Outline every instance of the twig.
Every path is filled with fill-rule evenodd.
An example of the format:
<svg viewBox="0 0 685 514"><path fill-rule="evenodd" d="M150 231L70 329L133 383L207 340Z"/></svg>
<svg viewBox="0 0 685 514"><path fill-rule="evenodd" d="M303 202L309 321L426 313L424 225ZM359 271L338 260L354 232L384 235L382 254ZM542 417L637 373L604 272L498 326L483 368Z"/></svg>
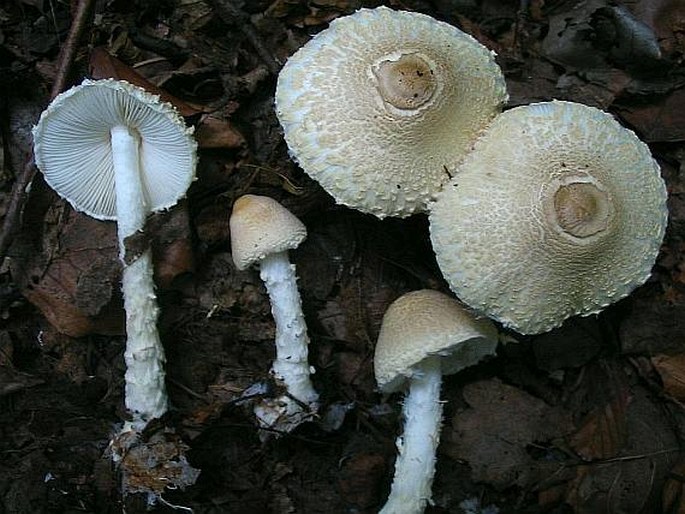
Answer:
<svg viewBox="0 0 685 514"><path fill-rule="evenodd" d="M64 88L67 82L67 78L75 57L79 42L84 31L89 22L94 0L79 0L74 15L69 34L61 50L58 62L57 70L50 96L50 100L54 99ZM3 260L18 228L20 214L26 199L26 190L37 172L33 154L28 159L13 185L5 217L0 234L0 261Z"/></svg>
<svg viewBox="0 0 685 514"><path fill-rule="evenodd" d="M211 403L210 401L206 396L196 392L189 387L178 381L167 376L166 380L171 384L181 389L189 395L204 402L208 404Z"/></svg>
<svg viewBox="0 0 685 514"><path fill-rule="evenodd" d="M280 66L271 53L263 43L261 38L257 33L250 21L248 15L234 6L231 0L210 0L211 6L218 14L224 23L237 27L247 39L267 67L270 73L274 75L278 74L280 70Z"/></svg>

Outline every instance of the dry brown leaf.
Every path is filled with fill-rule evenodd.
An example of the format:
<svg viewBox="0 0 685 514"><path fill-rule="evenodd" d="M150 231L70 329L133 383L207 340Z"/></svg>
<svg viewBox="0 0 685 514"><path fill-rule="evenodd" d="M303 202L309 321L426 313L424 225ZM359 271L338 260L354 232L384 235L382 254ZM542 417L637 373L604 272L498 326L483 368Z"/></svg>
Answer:
<svg viewBox="0 0 685 514"><path fill-rule="evenodd" d="M632 302L632 311L631 316L626 316L621 322L619 335L623 354L657 354L672 351L682 351L682 335L685 331L685 303L670 303L662 294L634 295ZM671 299L677 298L670 294Z"/></svg>
<svg viewBox="0 0 685 514"><path fill-rule="evenodd" d="M569 415L558 407L553 407L523 391L503 383L498 378L466 385L463 395L470 408L457 413L453 418L450 427L445 427L443 433L444 443L440 448L451 457L468 462L472 470L472 478L476 481L486 482L498 488L504 488L513 485L527 487L550 475L564 464L550 459L535 460L527 451L528 445L545 442L557 437L562 437L573 429Z"/></svg>
<svg viewBox="0 0 685 514"><path fill-rule="evenodd" d="M60 332L75 337L96 333L113 335L123 333L123 316L118 299L113 299L112 294L118 287L108 288L107 284L111 270L118 274L115 225L111 223L105 223L58 206L49 209L37 222L44 223L44 231L26 231L11 264L12 274L27 299L40 310L50 323ZM99 265L104 262L112 263L108 270ZM27 212L33 214L34 202ZM90 287L89 283L100 284L100 287ZM89 305L85 312L80 306ZM94 276L97 270L104 272Z"/></svg>
<svg viewBox="0 0 685 514"><path fill-rule="evenodd" d="M194 134L200 148L227 148L225 149L239 148L244 145L245 139L238 129L229 121L211 115L205 115L200 121Z"/></svg>
<svg viewBox="0 0 685 514"><path fill-rule="evenodd" d="M677 142L685 140L685 111L682 107L685 103L685 88L681 88L672 92L665 97L657 98L655 102L637 105L633 101L629 107L617 106L622 117L632 126L636 128L642 139L648 142Z"/></svg>
<svg viewBox="0 0 685 514"><path fill-rule="evenodd" d="M629 399L622 394L619 398L602 407L594 410L584 418L579 429L570 439L570 445L580 457L587 461L598 459L606 459L616 456L625 443L626 437L626 410Z"/></svg>
<svg viewBox="0 0 685 514"><path fill-rule="evenodd" d="M620 414L611 414L615 419L618 415L622 420L625 440L613 458L595 460L590 464L575 467L576 477L569 483L565 499L576 514L607 514L622 513L649 514L659 512L660 493L679 450L671 419L664 413L663 406L655 403L653 395L641 387L633 386L631 390L631 400L622 407L626 410Z"/></svg>
<svg viewBox="0 0 685 514"><path fill-rule="evenodd" d="M159 499L166 489L184 488L194 484L200 474L200 470L194 468L190 465L185 456L189 448L178 435L168 430L164 430L153 434L149 439L133 438L124 433L113 443L115 451L119 452L120 458L118 464L122 472L122 489L124 494L144 493Z"/></svg>
<svg viewBox="0 0 685 514"><path fill-rule="evenodd" d="M337 485L343 500L346 504L354 506L359 509L367 509L379 503L381 499L381 485L385 479L386 473L386 460L383 455L370 453L355 454L344 460L339 473Z"/></svg>
<svg viewBox="0 0 685 514"><path fill-rule="evenodd" d="M681 458L671 469L669 475L662 492L662 502L663 508L662 512L670 514L685 514L685 458Z"/></svg>
<svg viewBox="0 0 685 514"><path fill-rule="evenodd" d="M572 506L574 514L612 514L616 513L635 514L641 513L648 500L653 483L653 470L648 460L636 460L632 461L622 461L610 466L601 467L581 466L577 467L577 476L570 484L564 501Z"/></svg>
<svg viewBox="0 0 685 514"><path fill-rule="evenodd" d="M681 401L685 401L685 353L672 356L664 355L657 355L651 359L652 363L659 374L661 378L665 392L675 398Z"/></svg>
<svg viewBox="0 0 685 514"><path fill-rule="evenodd" d="M200 108L193 106L186 102L164 91L143 77L132 68L113 56L103 47L96 47L91 51L89 65L89 74L94 79L114 78L119 80L123 80L140 87L153 94L159 95L162 100L170 103L176 107L182 116L191 116L203 112Z"/></svg>
<svg viewBox="0 0 685 514"><path fill-rule="evenodd" d="M660 46L666 55L682 54L685 49L685 3L680 0L651 0L647 2L639 0L630 0L625 4L635 14L636 18L654 30Z"/></svg>

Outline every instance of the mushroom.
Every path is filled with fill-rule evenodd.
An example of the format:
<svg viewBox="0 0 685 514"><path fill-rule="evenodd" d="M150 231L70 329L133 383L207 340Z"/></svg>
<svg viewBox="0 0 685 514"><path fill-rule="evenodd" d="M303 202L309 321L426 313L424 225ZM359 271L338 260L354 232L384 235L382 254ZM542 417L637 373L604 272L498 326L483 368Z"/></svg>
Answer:
<svg viewBox="0 0 685 514"><path fill-rule="evenodd" d="M164 368L165 356L156 325L158 314L150 249L139 255L129 255L126 249L126 238L144 229L146 217L150 213L171 207L184 195L194 177L196 164L196 144L188 127L172 105L160 101L159 97L123 81L108 79L94 81L88 80L57 96L43 113L33 131L35 160L47 183L76 209L100 220L117 220L120 257L123 263L122 288L126 313L126 348L125 403L132 415L131 430L141 429L150 419L161 416L168 408Z"/></svg>
<svg viewBox="0 0 685 514"><path fill-rule="evenodd" d="M384 514L405 514L420 513L431 500L431 492L442 413L440 394L442 375L452 374L475 364L485 357L494 354L499 337L494 326L488 319L477 319L454 299L442 293L431 290L420 290L405 294L391 304L384 316L375 351L374 363L376 380L382 392L394 392L409 384L403 407L404 433L397 441L398 454L391 491L386 504L380 512Z"/></svg>
<svg viewBox="0 0 685 514"><path fill-rule="evenodd" d="M433 204L430 215L431 240L441 270L456 295L469 306L519 332L530 335L550 330L572 315L589 315L624 297L647 280L658 253L667 222L666 187L648 147L610 115L595 108L570 102L554 101L518 107L498 116Z"/></svg>
<svg viewBox="0 0 685 514"><path fill-rule="evenodd" d="M276 329L275 339L276 357L272 365L272 374L285 385L287 394L275 399L266 401L256 407L255 412L261 425L289 432L304 421L315 415L318 409L318 395L313 386L310 378L311 370L308 360L309 339L296 282L295 266L289 262L288 250L296 248L306 238L307 232L304 224L281 204L269 197L247 194L235 200L230 220L231 243L233 260L238 270L244 270L254 264L259 264L260 276L264 283L269 296Z"/></svg>
<svg viewBox="0 0 685 514"><path fill-rule="evenodd" d="M503 76L491 52L469 35L448 24L419 13L395 11L386 7L362 9L351 15L338 18L290 57L278 76L275 100L276 110L291 155L337 202L380 217L391 216L405 217L422 209L447 179L451 170L460 162L476 138L500 111L508 97Z"/></svg>

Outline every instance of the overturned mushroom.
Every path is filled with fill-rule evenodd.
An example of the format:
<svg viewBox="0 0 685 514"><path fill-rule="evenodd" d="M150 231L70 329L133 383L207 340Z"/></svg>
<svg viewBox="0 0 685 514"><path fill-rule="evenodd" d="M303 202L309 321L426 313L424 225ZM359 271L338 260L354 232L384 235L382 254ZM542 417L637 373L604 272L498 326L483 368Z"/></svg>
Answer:
<svg viewBox="0 0 685 514"><path fill-rule="evenodd" d="M461 160L477 137L501 109L507 98L504 78L490 51L470 36L450 25L419 13L403 12L380 7L375 9L362 9L352 15L336 19L290 58L279 74L276 92L276 110L291 154L301 167L340 203L379 216L406 216L425 209L426 204L448 178L450 172Z"/></svg>
<svg viewBox="0 0 685 514"><path fill-rule="evenodd" d="M272 312L276 326L276 357L272 365L272 373L285 385L288 394L272 400L266 400L254 410L262 426L289 431L316 414L318 407L318 393L314 390L310 377L310 366L308 360L308 348L309 340L296 281L295 266L288 261L288 250L296 248L306 237L307 233L304 224L279 203L268 197L253 195L245 195L236 200L230 219L232 254L235 265L241 271L254 264L259 264L260 276L264 282L271 301Z"/></svg>
<svg viewBox="0 0 685 514"><path fill-rule="evenodd" d="M498 116L433 204L430 216L431 239L442 272L457 296L471 307L522 333L540 333L554 328L572 315L589 315L622 298L648 279L663 239L667 220L666 187L647 146L608 114L586 105L556 101L518 107Z"/></svg>
<svg viewBox="0 0 685 514"><path fill-rule="evenodd" d="M440 396L442 375L452 374L475 364L485 357L494 354L497 343L497 331L489 320L476 318L451 297L433 290L421 290L405 294L390 305L383 318L374 358L375 376L380 388L385 392L396 392L408 384L408 392L403 405L404 433L397 441L398 454L391 491L386 504L380 512L384 514L420 514L431 499L431 489L435 468L436 450L439 442L442 411Z"/></svg>
<svg viewBox="0 0 685 514"><path fill-rule="evenodd" d="M141 429L149 420L165 414L168 404L165 384L164 351L156 326L158 314L150 249L134 256L127 255L125 239L143 229L148 214L171 207L184 195L194 177L196 162L196 146L191 130L172 106L140 88L122 81L108 80L86 81L57 96L43 113L33 130L35 159L48 184L77 210L100 220L117 220L120 257L123 263L122 288L126 313L126 374L125 403L132 415L131 429Z"/></svg>

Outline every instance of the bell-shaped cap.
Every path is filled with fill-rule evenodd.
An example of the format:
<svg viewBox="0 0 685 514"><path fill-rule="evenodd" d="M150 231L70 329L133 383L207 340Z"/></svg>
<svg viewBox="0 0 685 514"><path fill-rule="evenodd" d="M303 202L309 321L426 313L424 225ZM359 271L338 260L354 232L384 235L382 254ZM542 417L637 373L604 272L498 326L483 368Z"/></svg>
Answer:
<svg viewBox="0 0 685 514"><path fill-rule="evenodd" d="M375 351L374 362L376 382L384 392L393 392L403 387L405 381L413 376L418 365L425 359L432 356L440 356L443 375L452 374L477 363L485 357L495 353L498 339L497 331L491 321L485 318L477 318L453 298L435 290L420 290L405 294L391 304L384 315Z"/></svg>
<svg viewBox="0 0 685 514"><path fill-rule="evenodd" d="M611 115L589 106L568 102L556 101L517 107L498 116L433 204L430 216L431 240L442 272L456 295L470 307L526 335L552 330L572 315L589 315L622 298L647 280L660 248L667 223L666 189L658 166L647 147L634 133L620 125Z"/></svg>
<svg viewBox="0 0 685 514"><path fill-rule="evenodd" d="M42 114L33 130L35 162L50 186L76 209L99 219L116 220L115 186L110 133L113 126L126 126L140 136L139 148L141 179L147 210L151 212L171 207L185 194L195 175L197 144L192 136L193 130L185 125L184 121L171 104L160 101L159 97L124 81L106 79L102 80L87 80L56 97Z"/></svg>
<svg viewBox="0 0 685 514"><path fill-rule="evenodd" d="M276 110L291 154L301 167L340 203L377 216L406 216L425 209L428 202L448 178L450 172L462 159L477 137L501 109L508 97L503 76L491 52L472 37L453 26L419 13L395 11L386 7L362 9L354 14L337 19L289 58L279 75L276 92Z"/></svg>
<svg viewBox="0 0 685 514"><path fill-rule="evenodd" d="M234 263L239 270L243 270L258 262L268 255L285 251L296 248L306 237L307 233L305 225L294 215L277 201L269 197L249 194L242 196L235 201L229 221L230 226L232 255Z"/></svg>

